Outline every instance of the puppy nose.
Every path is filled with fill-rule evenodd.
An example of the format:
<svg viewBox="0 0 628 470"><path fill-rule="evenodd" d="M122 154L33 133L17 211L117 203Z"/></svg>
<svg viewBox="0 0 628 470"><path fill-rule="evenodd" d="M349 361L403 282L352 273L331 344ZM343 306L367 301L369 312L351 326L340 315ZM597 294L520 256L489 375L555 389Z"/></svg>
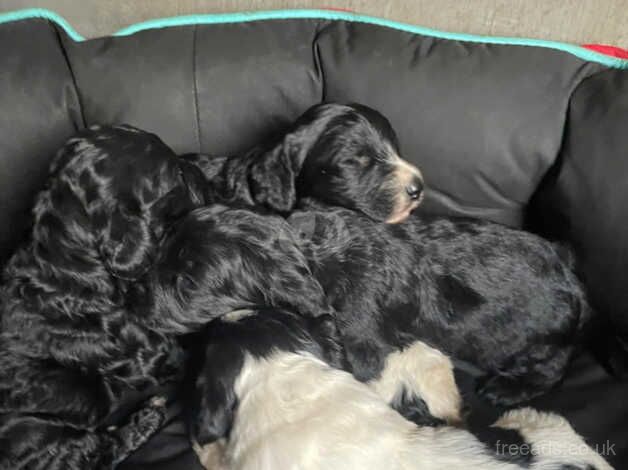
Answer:
<svg viewBox="0 0 628 470"><path fill-rule="evenodd" d="M423 190L423 182L416 176L411 183L406 186L406 191L411 200L415 200L419 198Z"/></svg>

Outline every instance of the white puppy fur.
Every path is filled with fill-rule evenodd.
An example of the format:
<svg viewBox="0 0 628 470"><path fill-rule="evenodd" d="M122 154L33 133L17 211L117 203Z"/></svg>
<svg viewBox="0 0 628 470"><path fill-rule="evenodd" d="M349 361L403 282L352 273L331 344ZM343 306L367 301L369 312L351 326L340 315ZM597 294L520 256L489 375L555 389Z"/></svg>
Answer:
<svg viewBox="0 0 628 470"><path fill-rule="evenodd" d="M392 403L396 395L403 389L424 400L431 414L435 417L442 419L451 424L461 422L461 410L462 400L454 376L452 363L446 355L422 342L417 341L403 350L388 354L384 368L378 379L369 382L370 387L379 394L385 402Z"/></svg>
<svg viewBox="0 0 628 470"><path fill-rule="evenodd" d="M468 432L454 427L418 427L405 419L386 404L386 387L382 384L371 387L358 381L349 373L335 369L311 355L277 351L265 359L255 359L248 354L235 384L238 406L228 441L221 440L202 448L195 446L200 458L207 470L358 470L372 469L401 470L521 470L518 465L498 460L485 445ZM570 469L586 469L607 470L611 468L603 459L585 444L564 419L554 415L537 412L528 408L507 413L494 426L519 430L530 445L535 456L529 468L559 470L562 465L571 465Z"/></svg>

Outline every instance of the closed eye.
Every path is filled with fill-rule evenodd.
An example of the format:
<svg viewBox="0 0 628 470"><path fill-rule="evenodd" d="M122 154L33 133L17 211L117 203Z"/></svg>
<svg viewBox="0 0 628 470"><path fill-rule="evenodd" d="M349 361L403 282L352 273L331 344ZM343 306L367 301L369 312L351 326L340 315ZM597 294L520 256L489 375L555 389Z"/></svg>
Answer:
<svg viewBox="0 0 628 470"><path fill-rule="evenodd" d="M365 167L369 165L371 161L371 157L364 155L353 155L348 159L348 163L362 167Z"/></svg>
<svg viewBox="0 0 628 470"><path fill-rule="evenodd" d="M181 294L189 293L194 288L195 284L193 280L189 276L180 274L176 276L176 288L180 295Z"/></svg>

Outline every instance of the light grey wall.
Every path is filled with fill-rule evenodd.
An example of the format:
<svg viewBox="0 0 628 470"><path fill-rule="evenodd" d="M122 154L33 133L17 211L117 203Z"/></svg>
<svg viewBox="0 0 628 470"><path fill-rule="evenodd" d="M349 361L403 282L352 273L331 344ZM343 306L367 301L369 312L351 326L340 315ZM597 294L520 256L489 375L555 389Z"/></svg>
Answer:
<svg viewBox="0 0 628 470"><path fill-rule="evenodd" d="M108 34L130 24L152 18L185 14L285 8L319 8L328 6L348 9L358 12L449 31L493 35L517 36L550 39L578 43L594 42L612 44L628 48L628 0L0 0L0 11L31 7L47 8L62 14L82 35L91 37Z"/></svg>

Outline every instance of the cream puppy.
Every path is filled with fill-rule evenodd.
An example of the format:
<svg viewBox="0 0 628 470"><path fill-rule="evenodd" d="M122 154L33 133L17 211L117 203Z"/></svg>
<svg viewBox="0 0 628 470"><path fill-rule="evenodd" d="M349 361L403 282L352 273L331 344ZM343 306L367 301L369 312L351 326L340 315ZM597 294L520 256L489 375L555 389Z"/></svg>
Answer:
<svg viewBox="0 0 628 470"><path fill-rule="evenodd" d="M507 413L493 425L505 434L504 449L490 448L470 432L452 426L420 427L402 417L387 404L377 387L358 382L350 373L335 368L341 359L340 350L332 340L333 324L330 318L305 319L285 312L265 310L216 322L208 328L206 354L195 381L193 405L189 411L192 439L203 465L209 470L310 470L345 469L428 470L457 469L514 470L522 468L556 470L607 470L611 468L602 457L593 451L562 417L525 408ZM507 439L514 431L523 441L511 455ZM426 349L427 361L433 361L430 350Z"/></svg>

